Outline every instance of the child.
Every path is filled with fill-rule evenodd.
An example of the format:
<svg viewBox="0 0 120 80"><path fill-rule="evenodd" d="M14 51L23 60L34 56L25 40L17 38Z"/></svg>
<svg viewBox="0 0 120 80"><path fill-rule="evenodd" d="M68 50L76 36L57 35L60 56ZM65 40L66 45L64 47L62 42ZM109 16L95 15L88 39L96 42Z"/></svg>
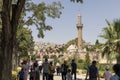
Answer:
<svg viewBox="0 0 120 80"><path fill-rule="evenodd" d="M18 72L19 80L24 80L24 72L23 67L19 73Z"/></svg>
<svg viewBox="0 0 120 80"><path fill-rule="evenodd" d="M104 72L104 76L105 80L110 80L110 78L112 75L112 74L109 70L110 66L109 68L109 64L108 66L107 64L105 69L107 70Z"/></svg>
<svg viewBox="0 0 120 80"><path fill-rule="evenodd" d="M66 80L72 80L71 70L69 68L66 75Z"/></svg>

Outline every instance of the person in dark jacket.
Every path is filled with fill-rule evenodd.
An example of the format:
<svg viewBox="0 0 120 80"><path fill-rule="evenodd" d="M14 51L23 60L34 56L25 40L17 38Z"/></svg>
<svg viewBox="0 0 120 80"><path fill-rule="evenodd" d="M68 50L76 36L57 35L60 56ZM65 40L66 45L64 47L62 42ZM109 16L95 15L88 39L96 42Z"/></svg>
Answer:
<svg viewBox="0 0 120 80"><path fill-rule="evenodd" d="M77 64L76 64L74 59L73 59L71 64L71 68L72 72L71 72L73 77L74 74L74 80L76 80L76 74L77 68Z"/></svg>
<svg viewBox="0 0 120 80"><path fill-rule="evenodd" d="M61 66L62 79L62 80L66 80L66 76L68 67L66 64L66 61L64 61L64 62Z"/></svg>
<svg viewBox="0 0 120 80"><path fill-rule="evenodd" d="M23 67L19 72L18 74L19 80L24 80L24 72Z"/></svg>
<svg viewBox="0 0 120 80"><path fill-rule="evenodd" d="M96 66L97 62L96 61L92 61L92 65L88 67L85 80L87 80L88 75L89 73L89 80L100 80L99 76L99 72L97 67Z"/></svg>

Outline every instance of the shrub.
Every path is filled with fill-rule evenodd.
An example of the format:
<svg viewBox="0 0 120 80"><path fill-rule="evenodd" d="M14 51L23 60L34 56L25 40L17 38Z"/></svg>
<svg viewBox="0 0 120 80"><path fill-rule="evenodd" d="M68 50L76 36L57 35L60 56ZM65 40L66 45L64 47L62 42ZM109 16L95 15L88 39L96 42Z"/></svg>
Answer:
<svg viewBox="0 0 120 80"><path fill-rule="evenodd" d="M99 70L100 71L105 71L105 68L107 64L99 64L97 65ZM112 68L113 64L108 65L110 66L110 71L112 71Z"/></svg>
<svg viewBox="0 0 120 80"><path fill-rule="evenodd" d="M100 71L99 74L100 78L103 78L104 71Z"/></svg>
<svg viewBox="0 0 120 80"><path fill-rule="evenodd" d="M17 68L17 74L21 69L21 67L19 65Z"/></svg>
<svg viewBox="0 0 120 80"><path fill-rule="evenodd" d="M82 59L78 59L78 63L83 63L83 60Z"/></svg>
<svg viewBox="0 0 120 80"><path fill-rule="evenodd" d="M12 71L12 80L16 80L17 78L17 71Z"/></svg>
<svg viewBox="0 0 120 80"><path fill-rule="evenodd" d="M88 52L85 56L84 67L84 69L87 69L91 62L90 59L89 53Z"/></svg>

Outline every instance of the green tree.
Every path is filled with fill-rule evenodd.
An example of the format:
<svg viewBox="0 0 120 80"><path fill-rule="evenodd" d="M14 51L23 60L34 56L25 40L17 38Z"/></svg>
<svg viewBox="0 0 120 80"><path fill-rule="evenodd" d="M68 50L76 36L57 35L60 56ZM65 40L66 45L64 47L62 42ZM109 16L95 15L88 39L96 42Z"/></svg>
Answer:
<svg viewBox="0 0 120 80"><path fill-rule="evenodd" d="M11 80L11 76L12 62L12 58L14 50L16 46L16 38L19 22L21 14L23 10L23 8L25 4L25 0L17 0L17 3L16 4L12 4L12 0L3 0L2 10L1 14L2 18L1 16L2 22L2 31L1 35L2 33L1 38L2 39L1 48L2 52L0 54L0 68L1 66L0 71L1 71L0 76L0 80L9 80L9 79ZM41 33L43 31L41 30L45 30L49 27L47 26L46 25L41 23L41 24L38 22L41 26L41 27L40 29L37 25L37 29L38 28ZM59 14L53 14L58 11L57 9L52 7L54 9L49 8L51 9L48 9L48 10L52 9L50 10L56 10L53 12L48 12L52 14L48 15L51 16L55 18L57 15L57 18ZM45 23L44 19L41 20L43 20L43 23ZM40 15L43 17L44 18L44 15ZM11 12L11 8L12 6L12 10ZM45 13L44 10L43 13ZM39 17L38 14L37 17ZM28 22L30 22L29 20ZM42 37L41 35L40 37ZM4 64L5 63L7 64Z"/></svg>
<svg viewBox="0 0 120 80"><path fill-rule="evenodd" d="M16 2L17 3L13 4L12 3L13 0L3 0L2 5L1 17L2 21L2 26L1 41L1 45L0 60L0 80L11 80L11 75L12 77L11 73L12 67L12 62L13 48L14 50L16 45L17 41L16 43L16 38L19 22L21 15L22 11L24 11L24 8L26 0L16 0ZM40 27L39 27L36 25L39 30L40 34L37 36L42 37L44 37L44 35L42 34L44 30L48 29L48 26L45 25L45 17L44 17L43 13L45 13L47 12L42 11L44 12L39 14L41 14L43 15L37 15L38 17L42 16L41 17L43 21L41 24L41 22L37 22L42 26ZM57 8L53 8L56 10L52 12L51 11L49 12L56 16L57 15L53 13L57 12L59 11L55 9ZM38 11L34 12L35 10L32 12L36 13ZM79 2L78 0L75 1ZM51 16L53 15L48 15ZM50 26L49 28L51 29ZM34 8L33 6L32 8ZM36 7L35 9L37 9Z"/></svg>
<svg viewBox="0 0 120 80"><path fill-rule="evenodd" d="M14 46L16 43L16 36L17 28L21 13L23 9L24 3L25 5L25 0L18 0L16 4L12 4L12 0L3 0L1 15L2 22L2 26L1 41L1 46L0 61L0 68L1 66L0 72L1 70L0 76L0 80L11 80L11 76L12 62L12 58L13 50L15 46ZM11 10L12 7L12 12Z"/></svg>
<svg viewBox="0 0 120 80"><path fill-rule="evenodd" d="M90 58L88 51L85 56L84 64L84 68L87 69L87 68L90 64L91 61Z"/></svg>
<svg viewBox="0 0 120 80"><path fill-rule="evenodd" d="M103 28L103 34L100 35L100 37L104 38L106 41L104 45L103 46L103 56L106 55L109 57L107 58L111 57L117 60L117 63L120 63L120 19L116 19L113 23L110 23L110 22L106 20L106 21L108 25L108 27Z"/></svg>
<svg viewBox="0 0 120 80"><path fill-rule="evenodd" d="M21 27L17 28L20 30L17 31L17 35L16 39L17 37L16 45L15 49L13 50L13 54L12 58L13 56L12 63L13 64L12 69L14 69L14 71L17 67L19 63L20 58L23 56L28 56L28 52L32 52L34 48L34 44L33 40L32 33L28 28Z"/></svg>
<svg viewBox="0 0 120 80"><path fill-rule="evenodd" d="M26 2L26 8L24 14L25 15L26 15L24 19L24 23L22 24L29 26L34 26L32 25L36 26L36 27L38 31L38 36L39 38L43 38L44 36L44 31L49 30L53 29L52 28L51 26L46 24L46 16L47 16L54 19L55 18L59 18L61 14L61 9L63 9L63 8L60 2L54 2L51 4L46 4L43 2L42 2L38 4L36 4L32 2L28 2L27 4ZM26 14L31 13L28 15Z"/></svg>
<svg viewBox="0 0 120 80"><path fill-rule="evenodd" d="M16 69L17 66L19 61L18 61L18 56L20 56L18 53L25 53L25 51L24 50L29 51L28 49L33 50L33 45L34 43L33 43L32 32L29 29L23 27L23 23L22 23L23 21L20 21L19 28L18 27L17 34L23 34L23 35L17 35L16 45L14 43L15 46L13 50L13 55L12 55L12 58L13 58L12 63L13 65L12 65L12 69ZM26 48L24 48L25 46L24 45L23 46L18 46L19 45L19 43L22 44L23 41L23 39L25 39L25 36L23 36L23 35L28 35L31 36L30 38L26 38L27 39L27 41L24 41L24 43L26 42L26 44L29 44L29 46L26 46ZM1 18L0 18L0 42L1 42L1 32L2 32L2 24L1 24L2 22L1 22ZM0 11L1 11L1 6L2 6L2 4L0 0L0 3L1 5L0 5ZM23 48L22 50L24 51L24 52L21 52L20 49L17 48ZM27 34L25 32L28 32L29 31L29 33ZM1 51L1 46L0 46L0 51ZM21 37L23 38L21 39ZM32 42L30 43L30 41ZM0 45L2 44L0 43ZM26 48L28 48L26 49ZM1 16L1 15L0 16ZM25 30L26 30L26 31ZM24 38L23 37L24 37ZM30 38L31 38L31 39ZM32 48L32 49L31 48ZM26 53L27 53L27 52ZM26 55L27 55L27 54Z"/></svg>
<svg viewBox="0 0 120 80"><path fill-rule="evenodd" d="M32 31L31 30L27 28L22 27L18 30L17 35L17 40L18 44L17 42L18 48L18 52L22 53L24 54L20 54L20 56L25 55L29 55L24 53L28 53L29 52L27 51L32 52L34 48L34 44L32 35Z"/></svg>

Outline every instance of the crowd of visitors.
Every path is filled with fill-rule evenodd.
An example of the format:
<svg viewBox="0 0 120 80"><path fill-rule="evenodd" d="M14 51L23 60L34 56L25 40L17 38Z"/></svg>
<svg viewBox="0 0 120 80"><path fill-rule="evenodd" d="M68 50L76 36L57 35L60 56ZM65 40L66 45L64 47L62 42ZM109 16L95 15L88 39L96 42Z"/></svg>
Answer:
<svg viewBox="0 0 120 80"><path fill-rule="evenodd" d="M120 80L120 64L114 64L113 69L113 70L115 74L113 76L110 70L108 69L110 69L109 65L106 65L105 70L106 70L103 75L104 79L105 80ZM86 75L85 80L100 80L99 71L96 65L97 63L98 62L94 61L93 60L92 65L88 66L87 72ZM89 77L89 78L86 77L90 76Z"/></svg>
<svg viewBox="0 0 120 80"><path fill-rule="evenodd" d="M37 60L31 63L30 62L30 66L27 61L23 61L21 67L22 67L21 70L18 75L19 75L19 80L27 80L28 76L28 74L30 75L29 80L40 80L40 74L43 74L42 80L54 80L54 73L56 72L59 77L61 75L62 80L72 80L72 75L74 75L74 79L76 80L76 74L77 66L74 60L71 61L71 70L66 63L66 61L62 62L64 63L60 65L59 63L56 63L56 66L55 63L54 65L52 61L50 62L49 63L47 57L44 61L44 62L39 61Z"/></svg>
<svg viewBox="0 0 120 80"><path fill-rule="evenodd" d="M77 70L77 65L74 59L71 61L71 65L69 66L68 66L66 61L62 62L64 63L60 65L59 63L56 63L56 65L52 63L54 62L50 61L49 63L48 59L45 59L44 62L40 61L37 60L33 62L33 63L29 65L27 61L23 61L21 67L22 67L20 72L18 73L19 79L20 80L27 80L28 77L28 73L30 75L29 80L40 80L40 74L43 74L42 79L43 80L54 80L54 73L56 72L57 75L62 77L60 78L63 80L77 80L76 76ZM105 70L103 76L105 80L120 80L120 64L115 64L113 67L113 69L115 73L116 74L112 75L112 71L111 73L109 65L106 65ZM88 66L86 75L85 80L100 80L99 71L97 65L96 67L97 63L96 61L92 61L92 64L89 66Z"/></svg>

